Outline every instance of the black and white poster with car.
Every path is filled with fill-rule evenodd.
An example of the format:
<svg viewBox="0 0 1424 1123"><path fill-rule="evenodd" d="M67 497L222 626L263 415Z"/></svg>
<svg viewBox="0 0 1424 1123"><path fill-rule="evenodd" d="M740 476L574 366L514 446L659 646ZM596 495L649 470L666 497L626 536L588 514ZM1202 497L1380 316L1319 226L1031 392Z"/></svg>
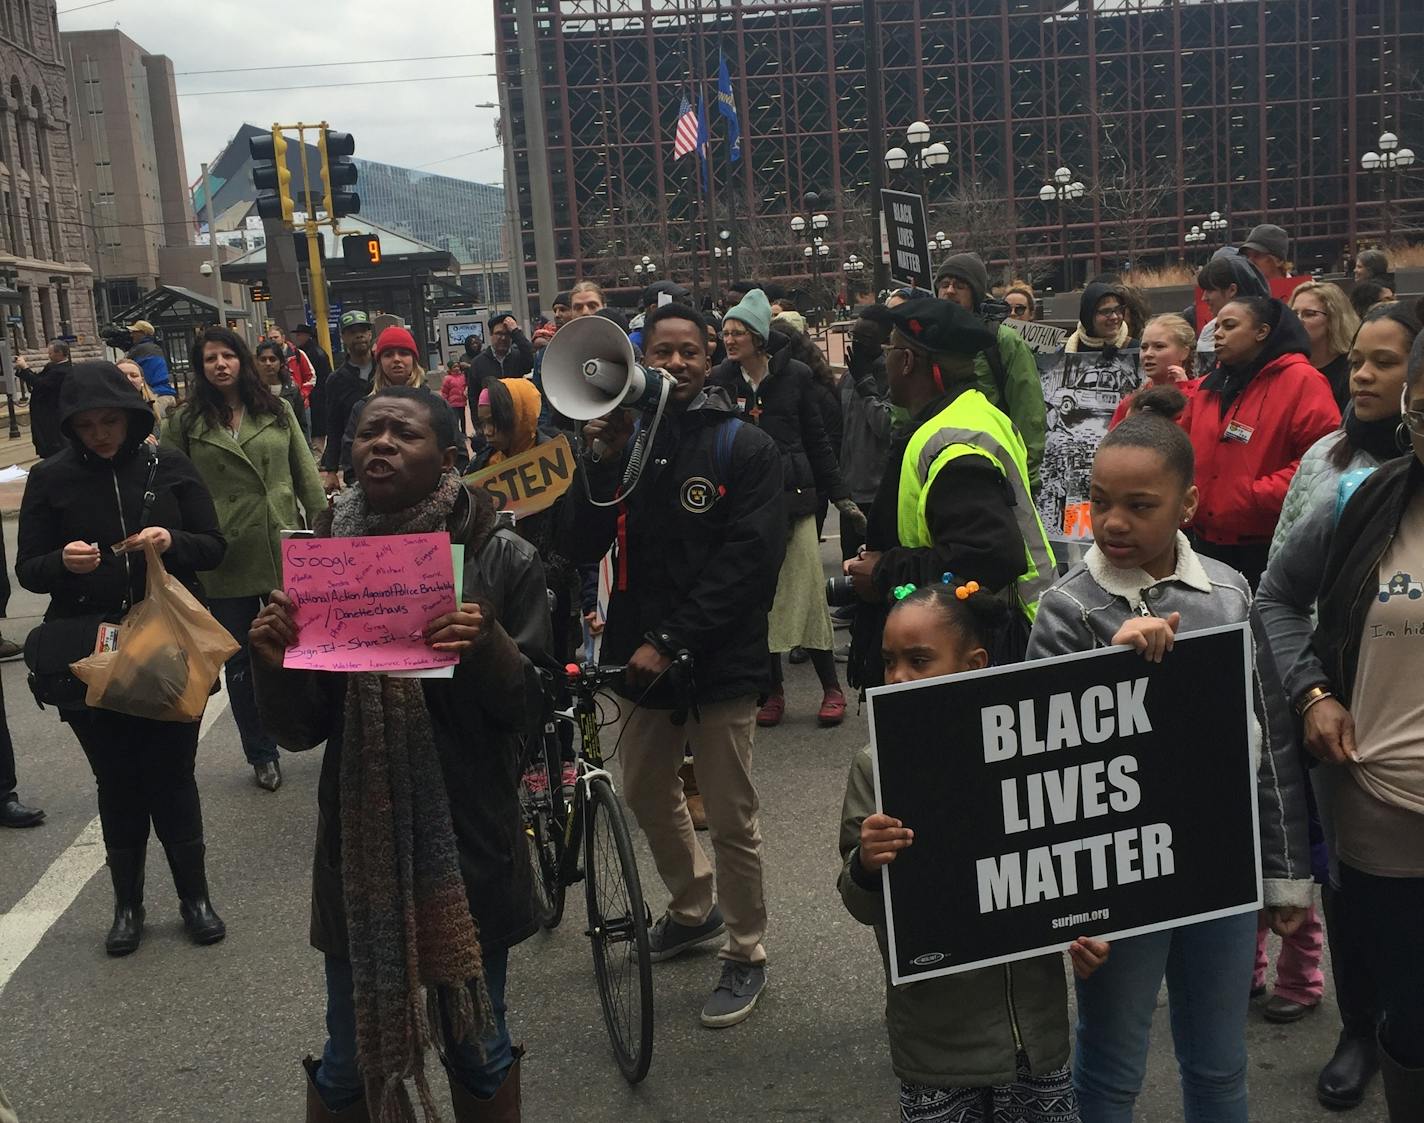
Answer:
<svg viewBox="0 0 1424 1123"><path fill-rule="evenodd" d="M1160 665L1120 647L869 690L877 808L914 832L914 840L882 872L893 984L903 983L1061 951L1080 935L1109 940L1260 909L1262 897L1249 624L1182 634Z"/></svg>
<svg viewBox="0 0 1424 1123"><path fill-rule="evenodd" d="M1088 509L1088 493L1094 455L1120 402L1140 386L1139 351L1133 349L1116 351L1040 354L1037 358L1046 407L1046 434L1038 497L1039 513L1049 537L1055 543L1090 542L1092 537Z"/></svg>

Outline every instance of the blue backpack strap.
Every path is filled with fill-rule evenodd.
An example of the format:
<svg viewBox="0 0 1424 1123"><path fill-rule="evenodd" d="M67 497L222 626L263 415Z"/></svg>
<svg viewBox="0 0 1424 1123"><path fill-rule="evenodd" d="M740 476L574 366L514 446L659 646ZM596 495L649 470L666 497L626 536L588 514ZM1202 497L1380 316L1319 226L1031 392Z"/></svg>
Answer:
<svg viewBox="0 0 1424 1123"><path fill-rule="evenodd" d="M1348 502L1360 485L1377 469L1374 465L1351 470L1343 474L1339 481L1334 514L1334 524L1338 525L1342 514Z"/></svg>
<svg viewBox="0 0 1424 1123"><path fill-rule="evenodd" d="M725 482L729 476L730 472L732 447L737 433L744 423L740 418L734 417L723 423L718 433L714 451L714 466L718 477L717 482L725 487Z"/></svg>

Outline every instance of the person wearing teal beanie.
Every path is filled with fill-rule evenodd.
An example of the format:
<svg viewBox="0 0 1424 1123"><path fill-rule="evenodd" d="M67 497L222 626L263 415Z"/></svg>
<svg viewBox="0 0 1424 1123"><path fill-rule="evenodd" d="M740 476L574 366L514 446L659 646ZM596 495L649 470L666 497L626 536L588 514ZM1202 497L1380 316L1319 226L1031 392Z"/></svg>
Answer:
<svg viewBox="0 0 1424 1123"><path fill-rule="evenodd" d="M764 341L768 339L771 329L772 314L770 304L763 290L757 288L747 293L739 303L726 313L723 321L736 320L741 322Z"/></svg>
<svg viewBox="0 0 1424 1123"><path fill-rule="evenodd" d="M729 358L712 372L710 383L724 390L737 404L744 418L774 438L781 455L788 516L788 542L769 619L769 647L772 690L757 715L758 726L767 727L781 723L786 706L781 655L799 646L807 652L822 686L824 698L816 719L823 726L836 726L843 720L846 704L832 652L832 632L819 553L816 514L827 498L864 530L864 517L850 497L839 470L837 455L814 399L814 377L808 365L795 357L789 337L775 328L767 295L755 288L724 316L723 337Z"/></svg>

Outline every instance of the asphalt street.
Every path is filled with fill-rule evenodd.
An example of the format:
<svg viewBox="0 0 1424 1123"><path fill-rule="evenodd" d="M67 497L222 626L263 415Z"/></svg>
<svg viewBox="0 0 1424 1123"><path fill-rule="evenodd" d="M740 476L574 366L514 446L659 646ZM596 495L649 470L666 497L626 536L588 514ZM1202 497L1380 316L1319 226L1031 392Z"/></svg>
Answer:
<svg viewBox="0 0 1424 1123"><path fill-rule="evenodd" d="M239 1123L293 1121L303 1118L302 1056L319 1050L324 1038L321 958L307 943L309 882L320 752L283 755L284 787L272 795L253 786L230 714L223 713L200 745L199 762L214 903L229 925L225 943L196 949L185 941L160 848L150 845L147 934L135 956L111 961L101 948L112 904L106 871L98 867L0 990L0 1080L25 1123ZM656 966L656 1038L652 1071L642 1086L628 1088L608 1054L576 892L560 929L525 941L511 956L509 996L512 1033L529 1048L524 1068L524 1118L533 1121L891 1120L897 1083L889 1067L882 1015L884 981L871 934L848 916L835 893L837 821L849 758L866 740L865 718L853 711L837 730L819 730L813 716L820 697L810 666L789 668L789 718L776 730L758 732L756 749L770 907L769 989L750 1021L729 1030L704 1030L697 1015L718 974L715 956L705 950ZM0 668L17 750L22 797L49 812L42 828L0 833L0 913L14 909L57 862L93 871L95 854L71 849L96 814L92 779L78 746L52 713L37 710L25 685L22 662ZM1253 1011L1249 1031L1252 1120L1281 1123L1338 1118L1314 1102L1314 1074L1333 1046L1339 1022L1329 994L1321 1009L1294 1027L1271 1026ZM1139 1120L1168 1121L1182 1117L1165 1005L1158 1012ZM17 589L3 631L20 640L43 609L43 602ZM642 882L655 912L667 899L644 851ZM1377 1087L1349 1119L1363 1123L1386 1119ZM0 922L0 981L13 930Z"/></svg>

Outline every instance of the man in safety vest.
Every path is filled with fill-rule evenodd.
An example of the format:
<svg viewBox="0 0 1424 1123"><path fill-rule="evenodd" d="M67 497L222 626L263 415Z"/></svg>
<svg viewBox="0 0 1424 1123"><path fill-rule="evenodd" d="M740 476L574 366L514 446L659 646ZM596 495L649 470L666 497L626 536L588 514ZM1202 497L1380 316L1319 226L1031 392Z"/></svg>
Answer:
<svg viewBox="0 0 1424 1123"><path fill-rule="evenodd" d="M1021 658L1040 597L1054 579L1055 559L1031 498L1026 445L1016 426L975 387L974 356L994 341L994 333L969 311L944 299L921 298L887 309L863 309L862 314L890 325L891 336L885 348L888 395L910 418L892 440L882 481L871 510L866 543L844 566L862 606L856 618L849 672L855 685L869 686L881 683L880 634L897 586L939 583L950 573L957 582L975 581L1009 600L1015 607L1013 633L1005 636L994 654L999 662Z"/></svg>

